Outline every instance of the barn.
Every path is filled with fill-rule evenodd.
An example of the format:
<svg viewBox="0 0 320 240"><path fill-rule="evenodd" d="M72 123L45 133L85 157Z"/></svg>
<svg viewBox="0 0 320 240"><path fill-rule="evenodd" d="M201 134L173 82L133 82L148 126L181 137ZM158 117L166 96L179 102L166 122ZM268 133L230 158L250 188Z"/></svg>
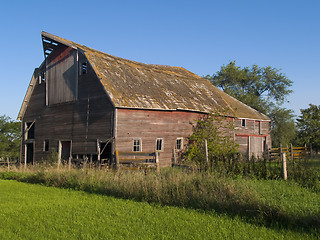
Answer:
<svg viewBox="0 0 320 240"><path fill-rule="evenodd" d="M42 31L41 35L45 60L34 71L19 113L18 118L22 124L21 157L23 164L33 164L49 157L53 149L57 152L59 160L85 158L95 162L104 159L109 159L112 163L116 151L137 153L142 152L158 152L160 166L170 166L175 155L184 149L195 125L197 119L218 109L229 109L227 117L233 119L236 129L233 137L240 147L241 152L257 156L261 156L267 147L271 145L270 130L270 119L266 116L228 95L214 86L207 80L181 67L147 64L116 57Z"/></svg>

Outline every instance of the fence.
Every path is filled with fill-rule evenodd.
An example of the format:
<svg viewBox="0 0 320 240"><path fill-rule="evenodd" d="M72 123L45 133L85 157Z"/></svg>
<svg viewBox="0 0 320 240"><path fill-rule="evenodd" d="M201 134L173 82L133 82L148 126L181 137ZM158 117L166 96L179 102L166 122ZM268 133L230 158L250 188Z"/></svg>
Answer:
<svg viewBox="0 0 320 240"><path fill-rule="evenodd" d="M295 159L297 159L305 157L309 155L312 155L311 146L308 148L307 146L301 147L293 147L291 143L290 147L285 147L284 149L281 145L279 148L270 148L268 153L269 159L274 160L280 160L282 155L282 153L286 153L287 158L293 161Z"/></svg>
<svg viewBox="0 0 320 240"><path fill-rule="evenodd" d="M9 170L10 166L20 164L20 161L18 157L0 157L0 166L6 166Z"/></svg>
<svg viewBox="0 0 320 240"><path fill-rule="evenodd" d="M145 169L152 168L156 168L158 172L159 170L159 153L157 152L122 152L116 151L116 163L118 168L133 169L141 169L141 168Z"/></svg>

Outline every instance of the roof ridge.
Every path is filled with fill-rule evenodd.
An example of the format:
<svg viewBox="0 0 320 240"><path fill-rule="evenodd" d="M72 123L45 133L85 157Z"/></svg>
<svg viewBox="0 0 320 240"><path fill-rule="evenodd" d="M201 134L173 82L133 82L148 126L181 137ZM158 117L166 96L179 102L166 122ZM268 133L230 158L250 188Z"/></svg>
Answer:
<svg viewBox="0 0 320 240"><path fill-rule="evenodd" d="M61 37L42 31L40 35L50 38L63 44L69 45L73 47L77 47L78 48L85 52L87 51L96 52L103 55L113 58L116 60L118 60L131 63L142 66L152 68L159 68L159 70L166 68L167 70L171 69L172 71L173 72L177 74L177 69L179 72L179 70L187 73L197 78L203 78L199 76L188 70L184 68L179 66L175 66L159 64L153 64L145 63L133 60L120 57L101 51L76 42L71 41Z"/></svg>
<svg viewBox="0 0 320 240"><path fill-rule="evenodd" d="M226 110L231 108L235 117L244 118L269 120L269 118L263 114L229 95L216 87L208 80L193 73L185 68L166 65L153 64L149 64L127 59L115 56L68 40L42 31L43 39L48 40L48 42L43 43L49 45L48 50L56 44L49 42L52 40L78 50L84 54L96 73L96 74L115 107L120 108L159 109L165 110L180 109L201 112L214 112L221 108Z"/></svg>

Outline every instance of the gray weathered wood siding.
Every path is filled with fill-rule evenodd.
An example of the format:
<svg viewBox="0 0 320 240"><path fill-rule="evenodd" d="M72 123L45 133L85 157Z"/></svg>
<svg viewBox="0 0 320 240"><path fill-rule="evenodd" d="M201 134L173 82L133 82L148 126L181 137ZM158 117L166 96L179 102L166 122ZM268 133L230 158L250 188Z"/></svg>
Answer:
<svg viewBox="0 0 320 240"><path fill-rule="evenodd" d="M160 158L159 158L161 166L170 166L172 162L172 152L176 145L177 138L183 137L183 144L187 144L187 139L192 133L193 127L196 123L196 119L203 115L198 113L178 111L164 111L144 110L122 109L117 109L117 123L116 147L118 151L133 152L133 139L141 139L142 143L142 152L154 152L156 149L156 138L163 138L164 150L159 152Z"/></svg>
<svg viewBox="0 0 320 240"><path fill-rule="evenodd" d="M48 90L48 104L50 105L67 102L74 101L77 99L78 84L77 57L77 50L62 45L57 48L52 54L50 54L46 60L46 79Z"/></svg>
<svg viewBox="0 0 320 240"><path fill-rule="evenodd" d="M97 139L104 140L112 137L114 107L104 91L102 86L94 71L88 63L87 73L78 76L78 98L74 101L46 106L46 88L47 80L41 83L37 82L30 99L22 121L22 128L25 122L31 122L35 120L35 134L34 144L34 152L35 162L45 159L50 155L50 151L45 152L43 148L45 139L49 141L49 149L58 150L58 146L59 140L65 140L72 141L72 154L97 154ZM24 158L25 149L25 141L22 139L22 162ZM86 60L82 54L79 54L79 63ZM34 73L40 75L41 69ZM77 65L72 68L78 68Z"/></svg>
<svg viewBox="0 0 320 240"><path fill-rule="evenodd" d="M270 127L270 121L256 120L249 119L245 119L246 123L245 126L242 126L242 119L235 119L235 124L236 130L235 134L236 138L235 137L236 141L239 145L240 152L247 153L250 157L253 156L258 157L262 157L263 153L267 147L271 147Z"/></svg>
<svg viewBox="0 0 320 240"><path fill-rule="evenodd" d="M146 110L124 109L117 109L117 125L116 147L118 151L133 152L133 139L141 139L142 143L141 150L143 152L154 152L156 149L156 138L163 138L164 143L164 147L163 151L160 151L160 166L169 166L172 162L172 152L175 147L177 138L183 137L183 145L187 144L188 137L192 134L193 128L196 124L196 120L203 116L203 114L193 112L179 111L156 111ZM246 119L246 127L241 127L241 119L234 119L234 124L236 128L234 133L235 141L239 144L240 152L250 154L248 155L262 156L265 140L267 144L271 144L270 137L267 133L271 123L267 121L262 122L255 120Z"/></svg>

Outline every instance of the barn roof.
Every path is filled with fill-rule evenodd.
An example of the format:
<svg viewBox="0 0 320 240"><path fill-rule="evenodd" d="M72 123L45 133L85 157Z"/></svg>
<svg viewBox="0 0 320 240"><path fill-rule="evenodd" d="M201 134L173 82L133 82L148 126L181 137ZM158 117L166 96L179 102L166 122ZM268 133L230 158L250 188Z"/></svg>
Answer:
<svg viewBox="0 0 320 240"><path fill-rule="evenodd" d="M269 120L269 118L225 93L221 90L214 86L207 80L181 67L176 67L160 65L146 64L117 57L53 35L42 31L43 46L45 56L49 55L54 49L57 44L63 44L83 52L96 73L115 107L120 108L155 109L156 110L183 110L201 112L214 112L223 109L229 109L232 116L242 118L260 119Z"/></svg>

